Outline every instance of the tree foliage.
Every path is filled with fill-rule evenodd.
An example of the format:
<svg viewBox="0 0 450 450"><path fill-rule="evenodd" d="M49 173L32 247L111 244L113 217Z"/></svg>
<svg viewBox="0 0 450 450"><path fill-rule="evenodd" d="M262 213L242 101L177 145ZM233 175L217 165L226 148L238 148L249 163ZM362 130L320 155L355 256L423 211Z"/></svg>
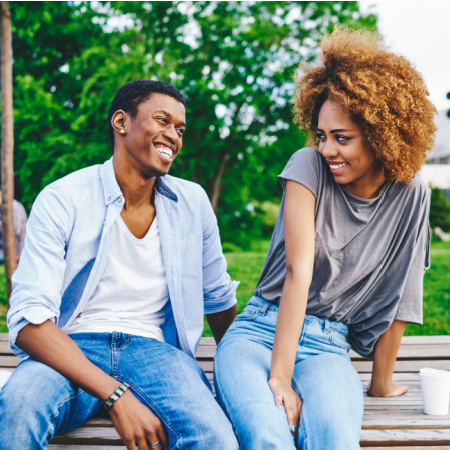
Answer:
<svg viewBox="0 0 450 450"><path fill-rule="evenodd" d="M430 215L430 225L432 229L437 227L441 228L445 232L450 232L450 204L448 199L444 190L437 188L431 188Z"/></svg>
<svg viewBox="0 0 450 450"><path fill-rule="evenodd" d="M183 152L175 162L171 173L200 183L207 191L218 216L223 239L244 245L250 237L258 237L268 228L260 216L265 209L254 206L268 202L278 203L281 191L276 179L292 153L304 144L303 134L292 124L290 101L294 90L293 76L299 61L314 61L318 53L318 43L325 32L330 32L337 23L351 27L375 27L375 16L362 17L356 2L275 1L271 2L118 2L12 2L14 50L16 145L16 193L29 208L37 194L48 183L74 170L103 161L111 156L106 135L106 116L109 105L117 89L127 81L148 78L170 81L186 95L188 125Z"/></svg>

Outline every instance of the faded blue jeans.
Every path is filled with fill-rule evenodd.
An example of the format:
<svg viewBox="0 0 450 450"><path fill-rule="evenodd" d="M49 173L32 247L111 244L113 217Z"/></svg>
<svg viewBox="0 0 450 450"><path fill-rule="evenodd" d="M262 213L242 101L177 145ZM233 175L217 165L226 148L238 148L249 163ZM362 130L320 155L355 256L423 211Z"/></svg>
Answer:
<svg viewBox="0 0 450 450"><path fill-rule="evenodd" d="M212 395L208 380L195 360L173 346L154 340L116 332L112 333L89 333L71 334L72 338L90 360L104 371L117 379L128 383L134 395L160 418L168 434L170 449L217 449L228 450L237 448L237 443L230 423ZM28 358L17 367L0 394L0 450L18 449L31 450L44 448L54 435L63 433L76 427L92 417L102 405L102 401L86 393L48 366Z"/></svg>
<svg viewBox="0 0 450 450"><path fill-rule="evenodd" d="M285 412L277 408L268 383L278 306L254 296L229 329L219 345L214 364L214 378L217 394L222 406L227 413L233 425L242 449L270 449L349 450L358 449L363 410L363 394L361 381L351 362L348 352L350 348L347 339L348 327L344 324L306 315L298 346L292 386L303 401L300 422L294 443Z"/></svg>

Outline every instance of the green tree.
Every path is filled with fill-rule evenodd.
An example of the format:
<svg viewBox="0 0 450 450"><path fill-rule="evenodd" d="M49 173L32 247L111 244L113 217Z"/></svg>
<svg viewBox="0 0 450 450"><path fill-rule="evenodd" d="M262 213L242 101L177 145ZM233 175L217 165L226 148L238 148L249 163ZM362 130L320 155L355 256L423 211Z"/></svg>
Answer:
<svg viewBox="0 0 450 450"><path fill-rule="evenodd" d="M338 23L353 27L375 27L375 16L361 16L357 2L283 2L114 2L108 3L14 2L16 39L14 52L19 63L16 73L17 120L21 124L17 133L18 153L17 174L22 196L29 205L40 189L53 180L81 167L104 161L110 155L106 135L106 113L114 93L124 82L145 78L167 80L179 88L187 98L188 127L183 152L174 164L172 174L196 181L206 189L218 216L223 238L245 246L249 236L259 237L265 229L254 205L269 201L279 202L281 190L276 177L294 151L304 145L304 138L292 123L290 102L294 91L293 75L300 60L312 61L317 57L320 38Z"/></svg>
<svg viewBox="0 0 450 450"><path fill-rule="evenodd" d="M448 199L445 193L442 189L436 188L432 188L431 191L430 214L430 225L432 229L437 227L441 228L444 232L450 232L450 204Z"/></svg>

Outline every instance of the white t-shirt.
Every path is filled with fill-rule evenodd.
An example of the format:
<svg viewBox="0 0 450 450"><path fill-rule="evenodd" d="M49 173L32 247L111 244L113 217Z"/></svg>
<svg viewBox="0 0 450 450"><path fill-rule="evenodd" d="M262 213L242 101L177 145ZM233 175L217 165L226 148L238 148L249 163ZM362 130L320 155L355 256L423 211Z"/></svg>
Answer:
<svg viewBox="0 0 450 450"><path fill-rule="evenodd" d="M141 239L135 238L119 215L112 227L111 245L110 251L103 275L93 295L86 305L84 309L67 329L66 333L103 332L109 333L116 331L164 341L161 325L164 321L165 306L169 298L167 282L163 263L160 239L156 216L145 237Z"/></svg>

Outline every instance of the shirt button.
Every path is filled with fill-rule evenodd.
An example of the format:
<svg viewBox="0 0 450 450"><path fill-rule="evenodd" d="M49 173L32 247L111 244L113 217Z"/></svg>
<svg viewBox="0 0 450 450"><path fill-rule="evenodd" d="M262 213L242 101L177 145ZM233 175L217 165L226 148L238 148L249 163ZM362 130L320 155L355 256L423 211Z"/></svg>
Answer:
<svg viewBox="0 0 450 450"><path fill-rule="evenodd" d="M106 220L104 220L103 223L103 225L106 225Z"/></svg>
<svg viewBox="0 0 450 450"><path fill-rule="evenodd" d="M108 196L107 201L110 201L111 199L111 197L109 197Z"/></svg>
<svg viewBox="0 0 450 450"><path fill-rule="evenodd" d="M120 196L118 199L118 202L122 202L122 198Z"/></svg>

